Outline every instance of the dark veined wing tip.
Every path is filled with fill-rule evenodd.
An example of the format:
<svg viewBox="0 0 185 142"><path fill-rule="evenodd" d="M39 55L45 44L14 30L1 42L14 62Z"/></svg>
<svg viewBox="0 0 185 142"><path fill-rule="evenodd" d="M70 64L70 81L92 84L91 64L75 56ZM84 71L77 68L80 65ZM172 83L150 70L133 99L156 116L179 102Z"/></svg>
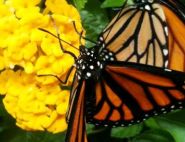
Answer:
<svg viewBox="0 0 185 142"><path fill-rule="evenodd" d="M179 109L185 108L185 103L184 98L182 99L173 99L170 103L165 105L166 106L155 105L155 108L152 109L147 111L144 110L140 112L137 113L140 113L136 116L133 116L133 118L125 119L120 119L116 121L111 120L108 118L102 119L98 119L94 117L96 112L93 111L93 109L88 109L88 113L86 117L88 123L94 124L98 126L113 127L121 126L124 127L139 123L140 123L149 118L155 116L162 114L165 114L174 110ZM184 86L185 82L185 73L183 72L175 71L163 68L150 66L148 65L134 63L122 62L114 61L116 62L110 62L105 65L105 69L107 65L108 66L111 68L118 67L138 69L138 70L142 71L142 70L152 74L155 75L155 74L159 75L163 77L165 76L165 72L167 74L166 78L169 78L173 80L176 85L180 85L180 86L176 88L178 90L185 94L185 89L184 87L180 88L179 87ZM133 108L134 110L134 105Z"/></svg>
<svg viewBox="0 0 185 142"><path fill-rule="evenodd" d="M179 74L185 77L185 72L184 72L173 70L166 68L159 67L151 65L149 65L138 63L131 62L117 61L107 61L103 63L106 67L108 65L117 67L121 66L119 67L126 67L124 68L129 67L137 68L141 70L145 70L148 71L146 70L153 71L151 70L156 71L161 71L163 70L165 72L171 72L172 75L174 73Z"/></svg>
<svg viewBox="0 0 185 142"><path fill-rule="evenodd" d="M96 126L113 127L126 127L136 124L141 123L146 120L150 118L151 117L152 117L164 114L175 111L176 110L185 108L185 103L184 101L180 101L175 103L174 103L167 106L163 108L159 108L148 112L143 112L143 114L141 114L139 118L135 118L131 120L126 120L128 121L124 120L117 121L103 120L98 120L93 118L93 115L89 116L87 116L87 123L96 125Z"/></svg>
<svg viewBox="0 0 185 142"><path fill-rule="evenodd" d="M159 0L159 2L167 6L168 7L180 17L180 19L184 21L185 23L185 6L181 1L177 0Z"/></svg>

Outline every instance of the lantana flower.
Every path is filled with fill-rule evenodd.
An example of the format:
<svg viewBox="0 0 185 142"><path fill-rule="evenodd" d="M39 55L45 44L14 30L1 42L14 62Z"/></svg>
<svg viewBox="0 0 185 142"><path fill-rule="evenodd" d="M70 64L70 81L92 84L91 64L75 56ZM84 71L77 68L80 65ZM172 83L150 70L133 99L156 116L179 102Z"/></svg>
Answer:
<svg viewBox="0 0 185 142"><path fill-rule="evenodd" d="M60 88L60 82L53 76L43 76L38 77L38 75L51 74L60 78L65 76L74 63L74 58L68 54L64 53L61 49L61 47L57 38L46 32L41 31L39 28L44 29L56 35L59 33L61 39L70 44L62 42L62 47L66 50L72 52L77 56L79 55L79 51L71 46L72 45L78 48L80 44L78 33L75 30L73 23L74 21L78 31L83 31L79 13L74 7L66 2L66 0L46 0L43 6L41 0L24 1L22 0L6 0L4 1L0 1L0 45L0 68L1 72L0 77L0 94L4 95L3 102L7 111L16 119L16 124L20 127L26 130L47 130L54 133L66 130L65 114L67 110L69 91ZM67 85L71 85L73 74L69 77Z"/></svg>

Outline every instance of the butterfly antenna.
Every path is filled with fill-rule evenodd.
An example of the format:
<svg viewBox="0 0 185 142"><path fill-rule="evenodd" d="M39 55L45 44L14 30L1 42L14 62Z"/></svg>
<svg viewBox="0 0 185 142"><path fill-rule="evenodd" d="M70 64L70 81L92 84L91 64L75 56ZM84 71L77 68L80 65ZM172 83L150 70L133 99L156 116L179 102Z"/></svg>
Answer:
<svg viewBox="0 0 185 142"><path fill-rule="evenodd" d="M98 44L96 42L83 36L82 35L83 31L80 33L77 29L75 22L76 21L72 21L74 28L77 34L81 36L79 37L82 38L95 44Z"/></svg>
<svg viewBox="0 0 185 142"><path fill-rule="evenodd" d="M74 48L79 51L79 49L71 44L60 38L54 34L47 30L42 28L38 28L38 29L51 35L63 42Z"/></svg>
<svg viewBox="0 0 185 142"><path fill-rule="evenodd" d="M61 49L63 52L69 54L73 57L74 57L75 61L77 58L74 53L64 50L62 43L60 39L62 39L60 37L59 30L55 22L54 18L50 15L50 17L54 25L55 29L56 29L57 37L58 38Z"/></svg>
<svg viewBox="0 0 185 142"><path fill-rule="evenodd" d="M82 40L83 31L81 31L79 41L81 45L83 45L82 42L81 38Z"/></svg>
<svg viewBox="0 0 185 142"><path fill-rule="evenodd" d="M65 84L67 82L63 82L58 76L51 74L41 74L36 76L41 77L49 76L50 77L51 76L56 78L60 83Z"/></svg>
<svg viewBox="0 0 185 142"><path fill-rule="evenodd" d="M50 17L53 23L57 33L57 36L54 34L44 29L40 28L38 29L40 30L50 34L51 35L57 38L59 42L61 50L65 53L69 54L70 55L76 60L77 58L72 52L66 51L63 47L62 42L63 42L78 50L78 51L80 50L71 44L61 39L60 36L59 31L54 20L52 16L50 14ZM51 76L55 77L60 83L65 84L67 83L69 76L71 73L73 69L74 65L70 68L70 69L68 73L67 72L67 76L65 80L66 81L62 81L57 75L49 74L43 74L37 75L38 77Z"/></svg>

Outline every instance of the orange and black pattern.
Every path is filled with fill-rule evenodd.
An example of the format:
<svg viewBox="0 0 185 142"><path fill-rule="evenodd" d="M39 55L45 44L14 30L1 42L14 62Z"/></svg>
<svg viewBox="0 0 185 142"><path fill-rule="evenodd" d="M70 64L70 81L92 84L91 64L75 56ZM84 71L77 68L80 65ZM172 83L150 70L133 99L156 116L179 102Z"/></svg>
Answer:
<svg viewBox="0 0 185 142"><path fill-rule="evenodd" d="M88 49L86 48L80 48L80 56L75 58L76 71L70 98L70 104L67 115L68 127L66 139L66 142L87 142L87 139L85 127L86 122L104 126L128 126L137 123L139 123L148 118L157 115L166 113L176 109L180 109L185 107L185 7L177 0L136 0L136 4L121 9L115 17L105 29L100 36L96 46Z"/></svg>
<svg viewBox="0 0 185 142"><path fill-rule="evenodd" d="M161 67L167 67L168 63L168 40L167 38L168 34L168 30L164 12L163 12L162 8L159 3L155 2L151 3L146 1L142 3L137 3L133 6L129 6L121 10L104 30L100 38L106 48L114 53L116 57L116 59L120 61L133 62Z"/></svg>
<svg viewBox="0 0 185 142"><path fill-rule="evenodd" d="M161 114L162 113L166 113L175 109L183 108L185 104L184 102L185 98L185 74L181 72L174 71L167 69L166 70L159 68L151 66L140 65L135 63L116 62L116 66L114 63L107 64L98 82L86 81L93 90L91 93L88 90L91 88L86 88L86 93L88 96L86 104L87 110L86 114L88 122L93 123L97 125L112 126L126 126L137 123L141 122L147 118L152 116Z"/></svg>
<svg viewBox="0 0 185 142"><path fill-rule="evenodd" d="M168 32L169 52L169 61L168 68L176 70L185 72L185 32L185 9L183 5L177 1L179 0L175 1L170 0L169 2L167 1L163 1L161 2L161 6L165 14L166 20L168 27Z"/></svg>
<svg viewBox="0 0 185 142"><path fill-rule="evenodd" d="M71 110L67 113L71 113L67 115L71 116L70 117L68 121L69 122L71 122L68 125L67 133L65 142L87 142L86 129L86 127L85 122L86 124L85 115L85 105L84 107L85 99L85 81L79 83L77 88L79 88L74 92L75 94L73 95L75 95L72 102L72 106L70 108Z"/></svg>
<svg viewBox="0 0 185 142"><path fill-rule="evenodd" d="M167 67L176 70L181 71L185 71L185 45L183 44L185 40L185 24L185 9L183 5L179 1L167 0L154 0L150 3L145 0L145 2L138 2L132 6L132 5L122 9L108 25L102 33L99 38L100 41L103 46L104 47L113 52L114 52L116 59L120 61L133 62L161 67Z"/></svg>

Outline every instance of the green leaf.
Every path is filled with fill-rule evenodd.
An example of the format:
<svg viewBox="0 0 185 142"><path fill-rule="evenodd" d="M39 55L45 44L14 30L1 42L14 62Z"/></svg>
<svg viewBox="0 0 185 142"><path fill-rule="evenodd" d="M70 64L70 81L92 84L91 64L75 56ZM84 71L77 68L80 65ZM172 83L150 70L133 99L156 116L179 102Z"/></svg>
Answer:
<svg viewBox="0 0 185 142"><path fill-rule="evenodd" d="M105 0L102 4L101 6L102 8L113 7L119 7L123 5L126 0Z"/></svg>
<svg viewBox="0 0 185 142"><path fill-rule="evenodd" d="M91 124L87 124L87 129L86 127L87 133L88 134L92 135L93 133L93 135L97 133L102 133L104 131L108 131L106 129L108 128L104 127L96 127L95 125Z"/></svg>
<svg viewBox="0 0 185 142"><path fill-rule="evenodd" d="M181 110L177 110L166 115L166 119L167 118L171 120L177 121L185 124L185 110L183 109Z"/></svg>
<svg viewBox="0 0 185 142"><path fill-rule="evenodd" d="M101 7L103 8L114 7L119 7L123 6L126 1L126 0L115 0L117 1L113 0L106 0L102 3ZM133 4L133 0L127 0L127 5L128 4Z"/></svg>
<svg viewBox="0 0 185 142"><path fill-rule="evenodd" d="M105 27L105 25L109 22L107 14L105 10L100 8L100 2L97 0L91 0L86 4L86 8L85 9L80 11L84 28L86 31L86 37L94 41L97 41L97 38L98 36L102 31ZM86 41L87 44L85 44L89 47L93 46L93 44L91 44L91 42Z"/></svg>
<svg viewBox="0 0 185 142"><path fill-rule="evenodd" d="M79 10L84 8L86 3L87 3L87 0L73 0L74 5L78 8L76 9L80 9Z"/></svg>
<svg viewBox="0 0 185 142"><path fill-rule="evenodd" d="M160 127L165 130L169 132L173 137L175 140L175 142L184 142L185 140L185 124L179 121L173 120L172 120L165 118L159 117L161 118L157 118L156 120Z"/></svg>
<svg viewBox="0 0 185 142"><path fill-rule="evenodd" d="M160 127L156 121L156 119L152 118L149 119L145 121L144 122L145 126L150 128L153 129L160 129Z"/></svg>
<svg viewBox="0 0 185 142"><path fill-rule="evenodd" d="M156 130L150 130L146 131L142 134L134 138L131 142L175 142L173 138L170 134L165 131L158 129L154 129Z"/></svg>
<svg viewBox="0 0 185 142"><path fill-rule="evenodd" d="M103 127L99 127L95 126L93 129L93 131L90 131L92 132L88 134L88 136L89 142L111 142L109 141L110 139L110 134L111 128Z"/></svg>
<svg viewBox="0 0 185 142"><path fill-rule="evenodd" d="M143 123L135 125L128 127L124 127L112 128L111 137L122 138L127 138L132 137L138 134L142 131L143 127Z"/></svg>
<svg viewBox="0 0 185 142"><path fill-rule="evenodd" d="M15 119L12 118L7 112L4 106L2 101L4 97L5 96L0 96L0 133L8 129L11 129L15 127Z"/></svg>
<svg viewBox="0 0 185 142"><path fill-rule="evenodd" d="M11 129L8 129L2 133L0 133L0 138L1 142L63 142L65 138L65 134L63 133L54 134L47 132L27 132L24 130L19 129L21 128L15 127Z"/></svg>

